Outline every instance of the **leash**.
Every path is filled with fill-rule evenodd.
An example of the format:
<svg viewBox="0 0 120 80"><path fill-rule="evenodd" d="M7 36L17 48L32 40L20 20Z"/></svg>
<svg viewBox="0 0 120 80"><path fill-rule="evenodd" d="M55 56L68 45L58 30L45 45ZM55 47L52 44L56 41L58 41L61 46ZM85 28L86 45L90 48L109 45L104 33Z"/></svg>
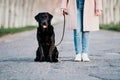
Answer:
<svg viewBox="0 0 120 80"><path fill-rule="evenodd" d="M58 44L55 45L57 46L61 44L63 40L65 32L65 22L66 24L65 19L65 15L68 15L68 13L64 11L63 13L64 21L63 26L63 30L62 37Z"/></svg>

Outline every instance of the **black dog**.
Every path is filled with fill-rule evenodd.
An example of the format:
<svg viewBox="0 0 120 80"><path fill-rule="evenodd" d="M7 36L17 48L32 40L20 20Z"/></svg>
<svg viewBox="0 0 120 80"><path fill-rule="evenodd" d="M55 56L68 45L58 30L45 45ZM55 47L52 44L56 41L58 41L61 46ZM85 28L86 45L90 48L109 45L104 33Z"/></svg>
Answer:
<svg viewBox="0 0 120 80"><path fill-rule="evenodd" d="M36 52L36 56L35 61L37 62L38 61L43 62L41 61L54 62L58 62L58 51L56 46L55 45L55 35L53 26L51 24L51 19L54 17L52 15L46 12L42 12L44 13L39 13L39 14L35 16L36 21L39 23L39 27L37 29L37 34L38 46L39 44L37 51Z"/></svg>

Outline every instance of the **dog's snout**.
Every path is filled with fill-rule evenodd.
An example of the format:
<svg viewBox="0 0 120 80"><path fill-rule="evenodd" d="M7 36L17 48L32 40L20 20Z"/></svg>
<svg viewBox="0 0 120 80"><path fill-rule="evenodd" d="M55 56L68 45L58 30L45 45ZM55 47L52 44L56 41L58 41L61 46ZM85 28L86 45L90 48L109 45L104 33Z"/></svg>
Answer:
<svg viewBox="0 0 120 80"><path fill-rule="evenodd" d="M41 25L47 25L47 21L45 20L44 19L41 23Z"/></svg>
<svg viewBox="0 0 120 80"><path fill-rule="evenodd" d="M46 20L44 20L41 22L41 26L44 28L47 28L48 26L48 24Z"/></svg>
<svg viewBox="0 0 120 80"><path fill-rule="evenodd" d="M46 25L46 22L43 22L43 25Z"/></svg>

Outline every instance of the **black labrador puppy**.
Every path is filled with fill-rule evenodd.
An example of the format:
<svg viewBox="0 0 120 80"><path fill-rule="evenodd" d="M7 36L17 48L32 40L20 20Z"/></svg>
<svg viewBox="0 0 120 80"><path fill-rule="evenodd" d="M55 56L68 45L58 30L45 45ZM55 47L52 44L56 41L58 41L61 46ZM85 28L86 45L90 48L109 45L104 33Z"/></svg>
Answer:
<svg viewBox="0 0 120 80"><path fill-rule="evenodd" d="M35 16L35 20L38 22L39 26L37 29L37 34L38 48L36 52L36 57L34 61L39 62L37 61L41 62L43 61L52 62L58 62L58 54L59 54L56 46L55 45L55 35L53 26L51 25L51 21L53 17L52 15L47 12L42 12L44 13L39 13L39 14Z"/></svg>

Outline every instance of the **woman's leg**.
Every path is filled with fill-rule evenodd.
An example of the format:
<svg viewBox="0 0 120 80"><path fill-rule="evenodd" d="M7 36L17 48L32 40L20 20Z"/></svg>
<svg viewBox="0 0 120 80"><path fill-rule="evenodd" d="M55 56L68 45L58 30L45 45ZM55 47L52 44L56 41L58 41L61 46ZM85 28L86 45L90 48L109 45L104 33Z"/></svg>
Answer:
<svg viewBox="0 0 120 80"><path fill-rule="evenodd" d="M87 62L91 61L90 60L88 56L88 52L89 42L89 32L85 32L87 31L83 32L82 33L82 61Z"/></svg>
<svg viewBox="0 0 120 80"><path fill-rule="evenodd" d="M76 54L75 61L79 61L78 62L82 60L81 58L82 48L82 43L81 45L82 41L82 34L83 20L83 10L78 9L77 13L78 11L77 16L77 20L78 18L77 22L78 20L77 25L77 29L74 30L74 42L75 50Z"/></svg>
<svg viewBox="0 0 120 80"><path fill-rule="evenodd" d="M88 31L84 31L86 32L82 32L82 53L88 53L89 41L89 33L91 32Z"/></svg>
<svg viewBox="0 0 120 80"><path fill-rule="evenodd" d="M81 44L81 40L82 36L80 31L75 29L74 32L74 43L76 55L77 54L81 53L82 50L80 49L82 48Z"/></svg>
<svg viewBox="0 0 120 80"><path fill-rule="evenodd" d="M77 29L74 30L74 42L75 50L76 54L78 54L82 52L82 43L81 45L82 41L82 33L83 19L83 10L78 9L77 14L77 27L78 25Z"/></svg>

